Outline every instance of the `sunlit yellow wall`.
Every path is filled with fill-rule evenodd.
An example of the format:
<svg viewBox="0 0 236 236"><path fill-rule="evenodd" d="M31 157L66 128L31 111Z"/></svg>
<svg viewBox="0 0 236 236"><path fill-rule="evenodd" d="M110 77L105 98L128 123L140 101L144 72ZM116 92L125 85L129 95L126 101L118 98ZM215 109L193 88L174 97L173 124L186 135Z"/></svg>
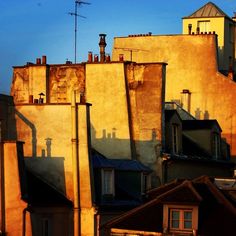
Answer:
<svg viewBox="0 0 236 236"><path fill-rule="evenodd" d="M5 207L5 229L8 235L23 235L23 210L27 207L27 203L22 200L21 196L20 175L18 167L18 163L17 142L5 142L2 147L4 148L4 157L0 157L4 160L4 187L5 193L4 191L5 197L4 201ZM31 229L29 222L28 213L26 213L26 230L25 235L28 236L32 235Z"/></svg>
<svg viewBox="0 0 236 236"><path fill-rule="evenodd" d="M24 149L24 154L26 157L26 164L35 172L55 186L67 195L71 199L73 199L72 172L72 158L71 135L71 109L70 105L17 105L16 108L17 135L17 139L25 142ZM51 143L47 143L47 138Z"/></svg>
<svg viewBox="0 0 236 236"><path fill-rule="evenodd" d="M183 34L188 34L188 25L191 24L192 24L192 32L197 33L198 21L210 21L210 27L209 32L210 30L213 34L213 30L218 36L218 45L219 47L223 47L224 43L224 34L229 32L224 32L225 28L225 18L223 17L214 17L216 18L211 17L209 18L183 18L182 24L183 22L182 30ZM203 33L205 33L204 31ZM209 33L208 31L207 33Z"/></svg>
<svg viewBox="0 0 236 236"><path fill-rule="evenodd" d="M129 96L132 125L132 131L136 154L136 158L142 162L154 168L157 159L160 155L161 146L163 137L163 125L165 80L165 64L159 63L153 63L139 64L133 63L131 64L127 64L126 69L129 91Z"/></svg>
<svg viewBox="0 0 236 236"><path fill-rule="evenodd" d="M129 60L130 56L129 51L114 48L135 48L140 50L133 54L133 59L138 62L158 62L163 61L168 63L166 74L166 101L176 100L180 101L181 97L181 93L183 89L188 89L191 93L191 102L190 113L195 116L198 110L202 119L206 118L213 119L217 119L222 129L222 135L227 138L228 143L231 145L232 155L236 156L236 108L234 102L234 97L236 93L236 84L228 78L217 72L216 39L214 35L172 35L168 36L157 36L135 37L122 37L114 39L113 55L113 59L117 60L120 53L124 54L125 59Z"/></svg>
<svg viewBox="0 0 236 236"><path fill-rule="evenodd" d="M73 116L71 104L30 105L16 105L15 109L18 140L25 141L24 149L26 165L36 174L66 195L70 199L73 201L75 197L73 189L73 181L79 181L79 191L78 196L80 200L81 214L82 214L81 223L81 230L86 235L93 235L94 214L95 214L92 203L92 191L90 175L90 170L91 164L89 161L89 154L88 137L89 123L87 119L88 117L88 111L85 104L77 105L78 115ZM78 157L73 156L72 149L72 135L72 122L78 122L78 138L79 142L74 143L78 146ZM74 158L78 158L79 163L75 166ZM77 168L79 180L76 178L75 168Z"/></svg>
<svg viewBox="0 0 236 236"><path fill-rule="evenodd" d="M98 64L86 64L86 101L92 104L91 111L92 146L100 152L111 158L124 158L131 159L130 138L130 134L127 101L127 97L125 81L124 63L100 63Z"/></svg>
<svg viewBox="0 0 236 236"><path fill-rule="evenodd" d="M38 99L40 93L44 93L45 96L41 96L44 98L44 102L57 103L65 103L71 101L71 95L72 91L77 90L77 101L79 101L80 93L84 93L84 89L85 83L84 79L85 75L85 67L83 64L75 65L70 64L58 65L44 65L29 64L22 66L14 67L13 74L11 89L11 94L14 98L14 103L29 103L29 95L33 96L33 100Z"/></svg>
<svg viewBox="0 0 236 236"><path fill-rule="evenodd" d="M218 45L219 51L218 49L219 57L219 69L228 71L230 62L229 57L235 58L234 49L234 40L231 40L235 37L230 35L233 34L233 24L231 20L227 18L223 17L210 17L208 18L183 18L182 24L182 30L183 34L188 34L188 25L192 23L192 32L197 33L198 22L201 21L210 21L210 27L209 32L213 33L214 30L218 37Z"/></svg>
<svg viewBox="0 0 236 236"><path fill-rule="evenodd" d="M29 68L29 95L33 95L33 97L37 99L39 98L39 94L42 93L45 95L44 98L46 101L46 93L47 79L46 75L47 71L47 67L42 65L42 66L37 65L39 66L34 66Z"/></svg>

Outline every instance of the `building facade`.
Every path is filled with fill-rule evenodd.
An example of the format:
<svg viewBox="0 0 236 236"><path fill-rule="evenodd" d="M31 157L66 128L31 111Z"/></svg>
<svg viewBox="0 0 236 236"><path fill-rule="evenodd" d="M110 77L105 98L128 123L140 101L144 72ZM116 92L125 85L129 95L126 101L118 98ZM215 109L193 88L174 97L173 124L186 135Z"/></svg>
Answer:
<svg viewBox="0 0 236 236"><path fill-rule="evenodd" d="M149 63L157 61L163 61L168 63L166 74L166 87L165 100L177 102L197 119L217 119L221 126L222 130L222 136L226 138L231 147L231 154L233 158L236 154L236 128L235 115L236 111L234 107L234 95L236 91L236 86L232 69L223 75L219 70L220 62L219 63L218 47L220 38L227 37L228 33L227 27L221 29L217 37L218 29L215 29L215 33L206 31L206 34L196 34L193 26L194 34L170 35L152 35L148 34L134 35L130 35L127 37L118 37L114 38L113 53L113 60L116 60L122 53L124 60L131 60L140 63ZM221 20L222 24L213 23L219 27L223 24L228 25L234 23L225 16L209 17L210 21ZM188 24L195 24L202 18L191 17L183 20L184 33ZM228 58L232 55L232 43L230 50L226 49L230 46L225 46L223 55L227 55L227 61L224 57L223 61L229 62ZM223 41L223 38L221 42L227 44L228 40ZM222 69L229 68L229 64Z"/></svg>

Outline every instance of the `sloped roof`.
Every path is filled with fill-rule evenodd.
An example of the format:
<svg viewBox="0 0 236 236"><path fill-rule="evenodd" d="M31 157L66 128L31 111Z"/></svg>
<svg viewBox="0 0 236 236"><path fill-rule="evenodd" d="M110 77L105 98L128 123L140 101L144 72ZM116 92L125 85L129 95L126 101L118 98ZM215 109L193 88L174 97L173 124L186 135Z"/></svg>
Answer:
<svg viewBox="0 0 236 236"><path fill-rule="evenodd" d="M213 180L206 176L202 176L191 181L189 180L183 181L176 181L170 184L160 187L163 189L159 192L157 189L156 194L152 191L152 196L148 202L112 220L103 226L107 229L115 228L122 229L126 229L143 231L162 232L163 212L163 204L167 202L171 203L172 202L176 203L190 202L198 204L200 203L199 208L199 227L198 229L200 234L213 235L231 235L235 227L235 222L236 210L231 201L225 197L221 191L212 182ZM222 215L224 215L224 223L222 220ZM184 193L185 195L183 200L182 198ZM170 186L174 187L171 190Z"/></svg>
<svg viewBox="0 0 236 236"><path fill-rule="evenodd" d="M212 129L214 126L217 127L221 132L222 130L218 122L216 122L218 121L214 119L212 120L183 120L182 125L183 130L188 130L205 129Z"/></svg>
<svg viewBox="0 0 236 236"><path fill-rule="evenodd" d="M179 118L180 119L181 119L178 112L176 111L178 110L171 110L165 109L165 121L170 121L172 117L176 114Z"/></svg>
<svg viewBox="0 0 236 236"><path fill-rule="evenodd" d="M26 170L27 179L28 195L28 203L29 203L34 206L64 206L71 207L74 205L73 204L64 194L60 192L55 188L47 183L39 177L37 176L32 172L28 170Z"/></svg>
<svg viewBox="0 0 236 236"><path fill-rule="evenodd" d="M152 172L152 170L148 167L144 165L140 162L136 160L114 159L109 159L97 151L93 149L92 152L92 157L93 167L96 168L113 168L117 170L130 171L135 171Z"/></svg>
<svg viewBox="0 0 236 236"><path fill-rule="evenodd" d="M231 18L225 14L220 8L213 3L211 2L209 2L203 6L199 9L187 17L184 18L200 18L217 17L226 17Z"/></svg>

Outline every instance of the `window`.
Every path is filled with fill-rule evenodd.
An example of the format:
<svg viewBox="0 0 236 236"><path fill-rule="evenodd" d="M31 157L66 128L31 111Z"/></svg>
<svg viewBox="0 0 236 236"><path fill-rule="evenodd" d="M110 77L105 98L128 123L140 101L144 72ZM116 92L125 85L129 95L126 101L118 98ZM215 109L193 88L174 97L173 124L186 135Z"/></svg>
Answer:
<svg viewBox="0 0 236 236"><path fill-rule="evenodd" d="M179 152L178 143L179 143L178 140L178 126L177 124L173 124L172 127L172 151L175 155L176 154Z"/></svg>
<svg viewBox="0 0 236 236"><path fill-rule="evenodd" d="M112 169L102 169L102 195L114 195L114 170Z"/></svg>
<svg viewBox="0 0 236 236"><path fill-rule="evenodd" d="M169 222L170 229L185 230L192 230L192 210L184 209L170 209L170 224Z"/></svg>
<svg viewBox="0 0 236 236"><path fill-rule="evenodd" d="M219 159L220 155L220 137L218 133L213 133L213 153L214 159Z"/></svg>
<svg viewBox="0 0 236 236"><path fill-rule="evenodd" d="M50 235L49 231L50 233L50 220L47 218L43 218L41 222L42 222L42 236L49 236Z"/></svg>
<svg viewBox="0 0 236 236"><path fill-rule="evenodd" d="M150 179L150 175L149 177L148 173L142 173L141 176L141 190L142 194L145 194L148 189L150 189L150 184L151 186Z"/></svg>
<svg viewBox="0 0 236 236"><path fill-rule="evenodd" d="M170 205L164 204L163 209L163 232L168 233L174 233L176 232L184 234L184 233L189 234L190 232L192 233L197 231L198 227L198 206L190 205L191 206L185 205Z"/></svg>
<svg viewBox="0 0 236 236"><path fill-rule="evenodd" d="M198 25L200 32L209 32L210 30L210 21L198 21Z"/></svg>

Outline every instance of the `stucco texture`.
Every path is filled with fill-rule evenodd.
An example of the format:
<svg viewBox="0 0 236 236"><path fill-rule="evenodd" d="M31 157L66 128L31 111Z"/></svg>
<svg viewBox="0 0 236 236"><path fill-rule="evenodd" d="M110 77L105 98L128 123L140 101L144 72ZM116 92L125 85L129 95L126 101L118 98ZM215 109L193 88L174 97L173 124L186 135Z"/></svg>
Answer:
<svg viewBox="0 0 236 236"><path fill-rule="evenodd" d="M195 117L197 112L201 119L217 119L222 129L222 136L227 138L227 142L231 145L231 152L232 156L236 156L236 116L235 118L236 109L233 98L236 91L236 86L235 82L218 72L217 55L216 35L208 34L204 35L177 35L155 36L124 37L114 38L113 56L113 60L117 60L120 53L124 54L125 61L130 59L130 52L123 49L128 48L138 49L132 55L134 61L139 62L168 62L166 73L166 95L165 100L170 101L174 100L181 103L181 93L183 89L188 89L191 93L190 113Z"/></svg>

